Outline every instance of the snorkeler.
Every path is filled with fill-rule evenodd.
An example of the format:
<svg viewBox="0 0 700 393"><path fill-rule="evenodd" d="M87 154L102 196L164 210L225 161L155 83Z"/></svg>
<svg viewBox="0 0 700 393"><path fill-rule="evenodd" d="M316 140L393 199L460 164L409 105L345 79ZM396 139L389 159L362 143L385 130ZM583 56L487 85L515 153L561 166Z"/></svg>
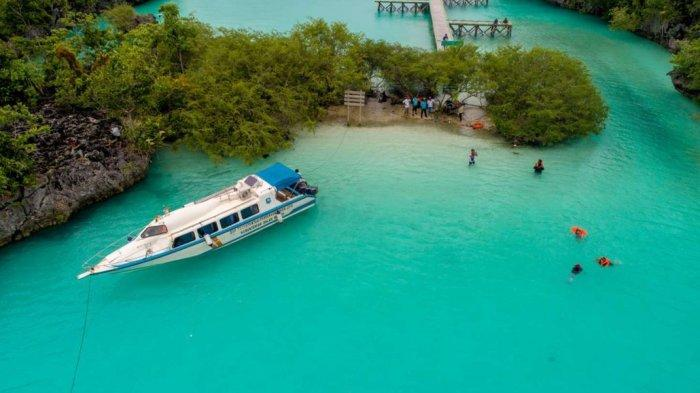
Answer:
<svg viewBox="0 0 700 393"><path fill-rule="evenodd" d="M574 275L577 275L583 271L583 269L581 265L579 264L575 264L572 268L571 272L573 276Z"/></svg>
<svg viewBox="0 0 700 393"><path fill-rule="evenodd" d="M569 281L572 282L575 276L579 274L583 271L583 269L581 265L577 263L577 264L574 265L571 270L571 274L569 277Z"/></svg>
<svg viewBox="0 0 700 393"><path fill-rule="evenodd" d="M543 173L541 172L545 169L543 164L543 160L541 159L539 159L535 164L533 167L534 171L537 173Z"/></svg>
<svg viewBox="0 0 700 393"><path fill-rule="evenodd" d="M597 263L602 267L609 267L613 266L613 263L609 258L605 257L600 257L599 259L598 257Z"/></svg>
<svg viewBox="0 0 700 393"><path fill-rule="evenodd" d="M571 269L571 274L569 277L569 282L570 282L574 281L574 277L575 277L580 273L583 271L583 266L582 268L581 264L577 263Z"/></svg>
<svg viewBox="0 0 700 393"><path fill-rule="evenodd" d="M577 226L573 226L570 230L572 234L574 234L578 239L582 239L586 237L588 233L587 232L586 230L582 228Z"/></svg>

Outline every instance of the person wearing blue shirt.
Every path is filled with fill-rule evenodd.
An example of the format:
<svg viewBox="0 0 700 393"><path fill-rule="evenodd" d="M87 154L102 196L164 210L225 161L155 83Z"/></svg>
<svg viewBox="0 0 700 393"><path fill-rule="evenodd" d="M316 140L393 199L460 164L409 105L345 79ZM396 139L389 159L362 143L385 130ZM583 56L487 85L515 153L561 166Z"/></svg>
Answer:
<svg viewBox="0 0 700 393"><path fill-rule="evenodd" d="M413 109L411 114L415 116L417 114L417 110L419 106L419 101L417 97L415 96L413 96L412 101L412 107Z"/></svg>
<svg viewBox="0 0 700 393"><path fill-rule="evenodd" d="M428 118L428 114L427 112L428 106L428 102L426 98L424 97L423 97L420 103L421 112L420 113L421 118L423 118L425 115L425 118Z"/></svg>

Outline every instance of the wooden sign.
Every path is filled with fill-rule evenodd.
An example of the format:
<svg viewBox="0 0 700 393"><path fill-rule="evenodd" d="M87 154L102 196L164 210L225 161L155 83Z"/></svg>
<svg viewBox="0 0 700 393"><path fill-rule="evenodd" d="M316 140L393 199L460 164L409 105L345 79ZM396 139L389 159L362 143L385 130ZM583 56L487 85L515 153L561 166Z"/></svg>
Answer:
<svg viewBox="0 0 700 393"><path fill-rule="evenodd" d="M362 124L362 108L366 103L366 96L364 92L358 91L346 90L344 94L344 105L347 106L347 124L350 125L350 107L359 107L359 123Z"/></svg>
<svg viewBox="0 0 700 393"><path fill-rule="evenodd" d="M344 94L344 102L345 106L365 106L365 93L361 91L356 91L346 90Z"/></svg>

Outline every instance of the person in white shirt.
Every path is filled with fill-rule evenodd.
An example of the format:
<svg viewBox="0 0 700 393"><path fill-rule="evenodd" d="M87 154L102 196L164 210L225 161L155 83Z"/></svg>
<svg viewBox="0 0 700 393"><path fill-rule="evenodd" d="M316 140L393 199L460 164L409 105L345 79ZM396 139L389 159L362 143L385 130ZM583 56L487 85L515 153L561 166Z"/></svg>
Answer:
<svg viewBox="0 0 700 393"><path fill-rule="evenodd" d="M403 101L402 100L404 107L404 116L408 117L411 106L411 101L407 95Z"/></svg>
<svg viewBox="0 0 700 393"><path fill-rule="evenodd" d="M434 100L431 96L428 100L428 113L431 114L433 113L434 107Z"/></svg>

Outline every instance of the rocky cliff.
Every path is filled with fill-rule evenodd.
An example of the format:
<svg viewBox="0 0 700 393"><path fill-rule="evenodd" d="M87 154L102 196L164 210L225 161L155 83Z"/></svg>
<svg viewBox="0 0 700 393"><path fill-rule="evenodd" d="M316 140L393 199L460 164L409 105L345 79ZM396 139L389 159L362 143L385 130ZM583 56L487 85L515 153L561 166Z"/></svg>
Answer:
<svg viewBox="0 0 700 393"><path fill-rule="evenodd" d="M76 211L88 205L123 191L143 178L149 166L149 154L135 150L121 135L121 125L99 113L64 113L49 105L45 105L38 113L51 130L38 136L34 162L38 172L32 185L21 189L13 195L0 197L0 245L23 238L43 228L64 222Z"/></svg>

